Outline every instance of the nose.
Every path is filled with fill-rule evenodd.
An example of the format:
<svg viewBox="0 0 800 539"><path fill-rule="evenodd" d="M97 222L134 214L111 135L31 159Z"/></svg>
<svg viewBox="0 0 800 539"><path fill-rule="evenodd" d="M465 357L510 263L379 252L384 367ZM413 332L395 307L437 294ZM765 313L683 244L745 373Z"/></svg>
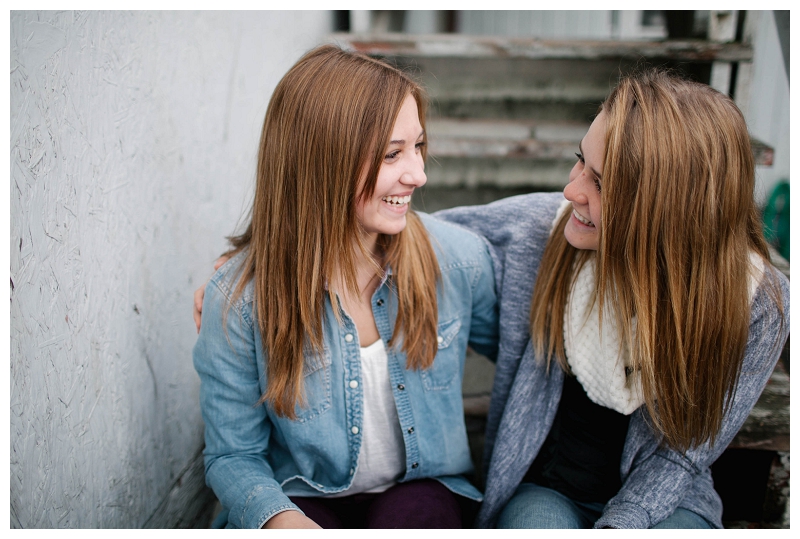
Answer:
<svg viewBox="0 0 800 539"><path fill-rule="evenodd" d="M422 187L427 181L427 177L424 170L424 161L421 155L414 155L412 159L410 159L405 171L403 173L401 177L401 182L407 185L415 187Z"/></svg>
<svg viewBox="0 0 800 539"><path fill-rule="evenodd" d="M564 197L570 201L579 204L588 204L588 199L584 187L584 175L579 162L577 162L570 173L570 180L563 190Z"/></svg>

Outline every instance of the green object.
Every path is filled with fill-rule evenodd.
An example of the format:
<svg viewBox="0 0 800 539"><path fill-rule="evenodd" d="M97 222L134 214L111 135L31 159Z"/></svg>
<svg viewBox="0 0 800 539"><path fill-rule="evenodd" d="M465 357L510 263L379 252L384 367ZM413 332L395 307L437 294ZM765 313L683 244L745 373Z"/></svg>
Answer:
<svg viewBox="0 0 800 539"><path fill-rule="evenodd" d="M768 242L772 244L787 261L789 260L789 242L790 226L789 211L790 207L789 186L788 181L781 181L773 190L764 209L763 216L764 235Z"/></svg>

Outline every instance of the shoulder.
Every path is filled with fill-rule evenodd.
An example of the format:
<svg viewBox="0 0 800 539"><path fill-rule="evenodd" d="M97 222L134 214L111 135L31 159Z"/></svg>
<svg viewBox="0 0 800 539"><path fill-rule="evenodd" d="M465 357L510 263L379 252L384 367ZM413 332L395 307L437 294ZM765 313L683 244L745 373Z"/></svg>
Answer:
<svg viewBox="0 0 800 539"><path fill-rule="evenodd" d="M755 292L751 305L751 339L758 338L765 333L772 334L773 339L781 339L788 335L790 311L790 288L788 278L770 264L766 264Z"/></svg>
<svg viewBox="0 0 800 539"><path fill-rule="evenodd" d="M455 223L446 221L433 215L417 212L420 219L428 233L435 251L439 260L440 266L445 269L454 265L476 265L484 261L490 260L489 248L485 238L470 229Z"/></svg>
<svg viewBox="0 0 800 539"><path fill-rule="evenodd" d="M565 200L562 192L558 192L542 193L534 193L514 196L501 199L486 205L486 208L499 217L504 215L507 217L520 217L525 216L529 220L550 224L559 207Z"/></svg>
<svg viewBox="0 0 800 539"><path fill-rule="evenodd" d="M562 207L569 204L560 192L555 193L536 193L525 195L521 195L500 200L488 205L489 212L487 216L496 225L501 225L509 230L528 235L532 234L549 236Z"/></svg>
<svg viewBox="0 0 800 539"><path fill-rule="evenodd" d="M247 251L244 250L225 262L215 273L211 278L206 286L206 300L210 299L209 295L217 301L228 304L236 308L240 308L247 304L252 303L254 296L254 283L252 279L247 282L244 289L240 295L236 296L236 290L239 284L240 279L245 269L244 265L246 261Z"/></svg>
<svg viewBox="0 0 800 539"><path fill-rule="evenodd" d="M789 279L771 264L765 264L762 268L751 303L751 324L761 320L767 323L784 320L784 325L788 326L789 317L790 295Z"/></svg>
<svg viewBox="0 0 800 539"><path fill-rule="evenodd" d="M460 207L441 211L435 214L438 218L462 225L484 236L494 245L514 243L518 240L548 238L552 228L555 216L565 200L562 193L535 193L505 198L485 205Z"/></svg>

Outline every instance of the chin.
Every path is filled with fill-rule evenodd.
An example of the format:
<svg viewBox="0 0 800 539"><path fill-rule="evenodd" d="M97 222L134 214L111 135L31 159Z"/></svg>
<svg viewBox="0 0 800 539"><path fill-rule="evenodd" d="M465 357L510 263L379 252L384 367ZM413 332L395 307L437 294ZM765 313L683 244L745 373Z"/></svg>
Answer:
<svg viewBox="0 0 800 539"><path fill-rule="evenodd" d="M368 227L367 232L377 233L378 234L390 236L396 235L403 231L406 227L407 223L405 217L403 217L402 221L400 221L389 223L381 223L373 227Z"/></svg>
<svg viewBox="0 0 800 539"><path fill-rule="evenodd" d="M392 227L386 227L382 230L379 232L382 234L390 236L396 235L400 233L404 230L406 226L405 221L402 226Z"/></svg>
<svg viewBox="0 0 800 539"><path fill-rule="evenodd" d="M577 249L584 250L598 250L599 241L597 236L577 233L571 231L567 228L564 233L566 239L570 245Z"/></svg>

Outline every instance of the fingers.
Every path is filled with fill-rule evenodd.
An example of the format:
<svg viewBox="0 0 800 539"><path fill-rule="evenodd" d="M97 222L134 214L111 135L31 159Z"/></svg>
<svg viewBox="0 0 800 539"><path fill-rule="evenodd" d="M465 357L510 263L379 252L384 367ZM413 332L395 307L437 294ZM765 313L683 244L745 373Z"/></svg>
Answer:
<svg viewBox="0 0 800 539"><path fill-rule="evenodd" d="M202 307L206 283L194 292L193 318L196 325L197 331L199 333L201 327ZM214 271L218 270L230 257L223 255L216 260L214 264Z"/></svg>
<svg viewBox="0 0 800 539"><path fill-rule="evenodd" d="M215 271L219 269L230 257L226 256L223 255L216 260L214 264L214 269Z"/></svg>

